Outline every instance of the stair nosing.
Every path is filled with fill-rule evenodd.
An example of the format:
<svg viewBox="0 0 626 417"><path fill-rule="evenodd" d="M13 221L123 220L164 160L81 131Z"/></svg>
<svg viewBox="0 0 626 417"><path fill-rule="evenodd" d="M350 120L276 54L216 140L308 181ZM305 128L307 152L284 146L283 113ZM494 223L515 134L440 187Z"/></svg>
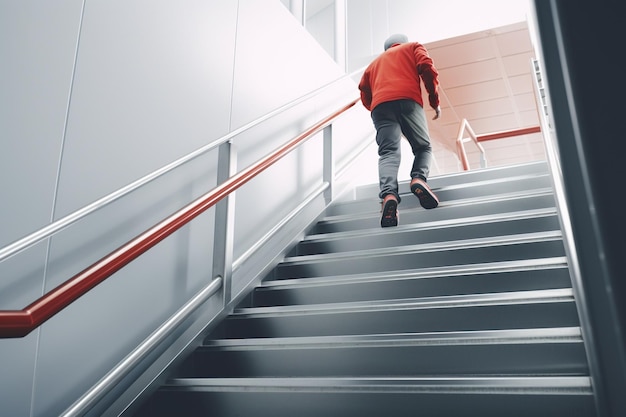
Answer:
<svg viewBox="0 0 626 417"><path fill-rule="evenodd" d="M444 276L477 275L475 274L514 272L538 269L558 269L567 268L567 257L557 257L483 263L443 266L407 270L405 269L382 272L341 275L301 278L285 278L263 281L257 288L261 290L272 289L301 288L350 284L377 281L411 280L416 279L435 279Z"/></svg>
<svg viewBox="0 0 626 417"><path fill-rule="evenodd" d="M559 214L554 206L546 208L524 210L468 217L408 224L395 227L382 229L379 227L345 231L322 233L316 233L305 236L301 241L303 243L331 241L360 236L398 234L415 232L422 230L442 229L454 227L519 220L542 217L553 217Z"/></svg>
<svg viewBox="0 0 626 417"><path fill-rule="evenodd" d="M312 336L229 339L220 339L207 341L199 348L235 351L250 350L314 349L360 347L418 346L469 345L485 345L508 344L583 343L580 327L557 327L555 328L535 328L492 330L422 332L418 333L370 334L356 335Z"/></svg>
<svg viewBox="0 0 626 417"><path fill-rule="evenodd" d="M478 247L482 248L490 246L498 246L561 240L562 236L561 230L547 231L500 236L425 243L386 248L380 248L341 252L337 253L328 253L285 257L279 266L317 263L331 260L367 257L378 257L396 254L420 253L437 252L449 250L466 249Z"/></svg>
<svg viewBox="0 0 626 417"><path fill-rule="evenodd" d="M451 190L463 188L482 186L488 185L505 183L515 181L530 180L528 179L550 178L549 171L544 173L533 173L523 174L511 176L506 176L467 182L457 183L446 185L440 187L434 186L433 190ZM548 188L546 187L540 187L543 188Z"/></svg>
<svg viewBox="0 0 626 417"><path fill-rule="evenodd" d="M515 199L523 199L535 197L550 196L554 195L553 190L547 186L533 190L518 192L504 193L487 196L474 197L444 201L441 200L437 210L462 206L478 204L484 204L502 201L509 201ZM357 213L339 214L326 216L319 221L318 224L329 224L346 221L345 219L353 220L356 219L368 219L380 215L379 210L369 210ZM421 211L424 209L418 206L417 207L405 210L410 211ZM375 203L381 201L377 198L372 198ZM355 201L361 201L364 199L354 200ZM407 196L409 199L411 196ZM344 201L342 204L346 204Z"/></svg>
<svg viewBox="0 0 626 417"><path fill-rule="evenodd" d="M536 290L508 292L439 296L386 300L374 300L350 302L301 305L254 307L239 308L234 310L229 317L267 316L310 315L382 311L390 311L441 308L452 308L503 305L541 303L574 302L573 291L570 287L561 289Z"/></svg>
<svg viewBox="0 0 626 417"><path fill-rule="evenodd" d="M464 170L455 172L451 172L443 174L432 175L429 180L430 182L437 181L442 181L450 178L463 177L467 178L473 174L481 174L487 172L491 173L499 171L505 173L504 177L509 178L528 177L535 177L549 175L549 166L547 160L538 160L518 164L493 166L477 168L470 170ZM521 167L527 168L531 166L535 166L540 168L541 170L530 173L523 173L512 175L506 175L506 172ZM378 184L365 184L357 187L357 188L378 187ZM407 185L410 183L410 179L398 181L400 185ZM477 181L469 181L473 183Z"/></svg>
<svg viewBox="0 0 626 417"><path fill-rule="evenodd" d="M503 394L525 394L530 395L539 394L572 395L592 395L590 376L563 376L541 375L539 376L426 376L416 377L285 377L193 378L174 378L165 383L160 389L228 391L298 392L394 392L416 393Z"/></svg>

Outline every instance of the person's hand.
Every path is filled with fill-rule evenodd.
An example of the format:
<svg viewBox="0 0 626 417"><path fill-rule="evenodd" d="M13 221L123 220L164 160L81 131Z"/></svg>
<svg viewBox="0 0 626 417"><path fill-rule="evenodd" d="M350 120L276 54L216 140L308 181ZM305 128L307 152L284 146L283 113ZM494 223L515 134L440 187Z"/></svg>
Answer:
<svg viewBox="0 0 626 417"><path fill-rule="evenodd" d="M437 106L436 110L435 108L435 117L434 115L433 120L437 120L440 116L441 115L441 111L440 106Z"/></svg>

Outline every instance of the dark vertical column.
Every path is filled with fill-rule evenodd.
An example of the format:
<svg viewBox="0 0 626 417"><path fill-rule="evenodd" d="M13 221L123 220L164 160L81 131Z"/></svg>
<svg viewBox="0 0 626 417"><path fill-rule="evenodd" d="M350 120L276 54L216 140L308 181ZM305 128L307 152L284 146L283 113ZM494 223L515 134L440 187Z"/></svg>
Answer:
<svg viewBox="0 0 626 417"><path fill-rule="evenodd" d="M545 68L552 113L560 155L565 190L581 274L581 285L584 292L584 323L590 330L594 387L598 396L598 409L602 417L626 416L626 218L622 196L626 174L626 109L625 68L622 63L625 47L626 31L620 1L535 0L534 4L543 63Z"/></svg>

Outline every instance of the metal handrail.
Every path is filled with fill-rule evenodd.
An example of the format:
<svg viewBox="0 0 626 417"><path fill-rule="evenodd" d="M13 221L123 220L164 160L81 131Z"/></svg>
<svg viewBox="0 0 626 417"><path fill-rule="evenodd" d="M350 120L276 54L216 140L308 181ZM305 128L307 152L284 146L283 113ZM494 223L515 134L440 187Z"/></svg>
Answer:
<svg viewBox="0 0 626 417"><path fill-rule="evenodd" d="M97 401L101 399L113 386L118 383L147 355L151 352L154 347L164 341L171 333L175 329L181 324L207 300L221 288L223 279L218 277L213 280L192 298L173 315L167 320L136 348L122 361L69 408L62 415L62 417L73 417L82 415L87 410Z"/></svg>
<svg viewBox="0 0 626 417"><path fill-rule="evenodd" d="M49 237L81 219L154 180L182 165L214 149L238 135L283 112L319 94L339 82L355 75L364 70L362 68L342 76L258 118L206 145L143 177L129 184L110 194L103 197L80 209L75 211L52 223L0 249L0 262Z"/></svg>
<svg viewBox="0 0 626 417"><path fill-rule="evenodd" d="M239 188L330 124L340 115L355 105L359 101L358 97L309 128L292 140L260 160L234 175L210 191L112 252L44 295L31 304L21 310L0 311L0 337L22 337L26 335L113 274L202 213Z"/></svg>
<svg viewBox="0 0 626 417"><path fill-rule="evenodd" d="M534 126L530 127L509 130L477 135L478 142L484 142L484 141L500 139L529 134L536 133L540 133L542 130L540 126Z"/></svg>
<svg viewBox="0 0 626 417"><path fill-rule="evenodd" d="M542 131L541 126L534 126L489 133L477 135L471 127L467 119L462 119L456 141L457 151L464 170L469 170L470 168L464 143L470 139L463 138L463 134L466 129L470 136L470 137L480 151L480 155L481 167L485 167L486 163L486 153L484 147L479 143L485 141L501 139L541 132Z"/></svg>
<svg viewBox="0 0 626 417"><path fill-rule="evenodd" d="M463 137L463 133L467 130L472 140L478 148L481 154L481 166L485 159L485 150L479 142L476 135L465 117L461 122L456 141L457 151L461 160L464 170L469 170L469 163L465 149L464 144L465 140Z"/></svg>

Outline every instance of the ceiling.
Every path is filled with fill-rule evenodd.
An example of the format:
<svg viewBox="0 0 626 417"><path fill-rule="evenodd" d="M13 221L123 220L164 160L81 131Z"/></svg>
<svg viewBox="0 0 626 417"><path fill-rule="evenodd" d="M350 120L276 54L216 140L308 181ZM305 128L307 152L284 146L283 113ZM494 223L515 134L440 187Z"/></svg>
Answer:
<svg viewBox="0 0 626 417"><path fill-rule="evenodd" d="M437 162L440 171L456 170L456 142L462 120L467 119L473 131L478 135L522 128L540 126L534 90L533 74L531 61L535 56L527 22L519 23L425 44L439 73L442 115L440 119L432 121L433 112L428 108L430 134L434 143ZM487 165L504 165L546 158L540 132L512 138L481 142L486 151ZM470 165L480 165L478 148L469 141L465 146L470 158ZM470 138L466 131L463 137Z"/></svg>
<svg viewBox="0 0 626 417"><path fill-rule="evenodd" d="M456 141L463 118L467 119L472 130L478 135L529 127L540 126L535 96L531 61L536 55L528 23L522 21L515 23L439 40L424 43L434 61L439 74L442 117L433 122L434 111L426 107L435 159L432 174L458 172L463 167L457 151ZM506 165L545 159L545 151L541 132L509 138L480 142L485 151L486 166ZM334 0L306 0L306 15L311 16L333 7ZM396 17L396 11L413 10L409 7L423 7L427 5L410 3L398 6L397 10L385 9L387 19L393 20L395 27L403 27L400 19L405 12ZM480 151L472 142L464 142L471 169L481 166ZM466 131L463 137L470 138ZM436 8L429 12L437 12Z"/></svg>

